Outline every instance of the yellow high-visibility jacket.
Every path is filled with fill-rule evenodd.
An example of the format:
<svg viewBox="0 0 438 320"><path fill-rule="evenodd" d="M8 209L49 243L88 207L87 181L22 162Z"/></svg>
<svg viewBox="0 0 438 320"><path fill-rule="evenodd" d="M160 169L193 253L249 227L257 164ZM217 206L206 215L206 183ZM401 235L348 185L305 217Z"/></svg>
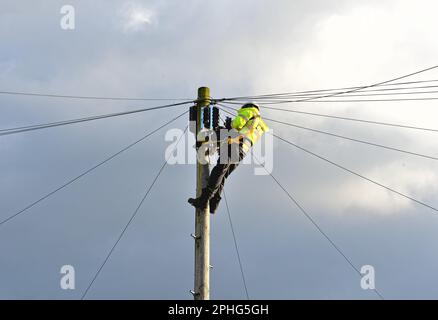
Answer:
<svg viewBox="0 0 438 320"><path fill-rule="evenodd" d="M260 113L258 109L254 107L246 107L239 110L237 115L232 122L232 128L238 131L239 135L240 136L236 139L243 140L243 148L246 153L260 138L263 134L269 130L269 128L266 124L261 118Z"/></svg>

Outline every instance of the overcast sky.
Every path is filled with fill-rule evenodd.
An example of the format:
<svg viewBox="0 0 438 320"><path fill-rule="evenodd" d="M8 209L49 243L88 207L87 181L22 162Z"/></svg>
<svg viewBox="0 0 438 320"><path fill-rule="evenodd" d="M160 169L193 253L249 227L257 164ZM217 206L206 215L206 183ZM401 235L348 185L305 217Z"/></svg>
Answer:
<svg viewBox="0 0 438 320"><path fill-rule="evenodd" d="M21 1L2 0L0 9L0 91L44 92L53 94L193 99L199 86L208 85L214 98L373 84L438 64L436 0L347 0L139 1ZM162 131L14 219L0 227L0 299L79 299L164 161L166 129ZM377 290L387 299L438 299L437 213L363 180L281 142L274 143L274 174L358 268L365 265L375 266ZM254 299L376 299L375 293L361 289L359 276L296 207L269 176L255 176L253 166L241 166L228 181L226 188L250 295ZM168 165L144 203L138 215L89 292L89 299L191 299L189 292L193 287L193 243L194 213L185 200L194 194L195 165ZM186 106L2 137L0 137L0 220L5 219L183 111ZM276 133L368 177L438 208L438 165L435 161L272 124ZM161 102L88 101L0 95L0 129L154 106ZM352 137L438 157L437 133L387 127L261 110L267 116ZM306 103L284 106L301 110L433 128L438 128L436 101L411 101L375 103ZM212 265L211 297L215 299L245 299L245 294L224 204L212 219ZM60 290L60 267L71 264L76 269L76 290ZM76 11L76 30L62 30L60 8L69 3ZM406 80L438 80L438 71L431 71ZM182 118L168 128L185 128L188 119Z"/></svg>

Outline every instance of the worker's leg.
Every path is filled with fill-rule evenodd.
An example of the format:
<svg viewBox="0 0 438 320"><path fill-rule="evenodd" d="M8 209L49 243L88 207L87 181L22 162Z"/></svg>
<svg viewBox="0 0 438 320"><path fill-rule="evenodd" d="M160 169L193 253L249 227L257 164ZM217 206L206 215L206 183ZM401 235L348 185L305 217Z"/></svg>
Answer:
<svg viewBox="0 0 438 320"><path fill-rule="evenodd" d="M241 148L237 145L232 145L232 147L236 149L232 150L230 145L229 147L228 153L220 154L216 165L213 169L210 175L207 186L202 192L201 196L195 199L191 198L187 201L194 206L201 209L206 207L211 199L215 198L212 204L211 212L214 213L221 199L220 195L223 189L226 178L234 171L239 164L242 159L244 158L245 154ZM232 152L236 155L234 157Z"/></svg>
<svg viewBox="0 0 438 320"><path fill-rule="evenodd" d="M222 163L220 157L215 167L212 169L208 182L208 187L213 190L213 193L216 194L217 192L222 190L224 182L226 178L229 174L230 170L234 165L234 164L228 161L224 163Z"/></svg>
<svg viewBox="0 0 438 320"><path fill-rule="evenodd" d="M209 203L210 209L210 213L214 214L216 212L222 198L221 199L222 190L223 192L225 182L228 177L234 170L238 165L239 164L230 164L227 171L220 182L220 183L214 195L210 200Z"/></svg>
<svg viewBox="0 0 438 320"><path fill-rule="evenodd" d="M210 212L214 214L216 211L222 198L221 197L222 192L224 188L224 185L226 180L229 176L238 166L245 156L245 154L241 151L239 154L239 162L230 162L228 168L228 169L225 174L224 174L220 184L217 189L217 190L214 195L210 200L209 205L210 203Z"/></svg>
<svg viewBox="0 0 438 320"><path fill-rule="evenodd" d="M226 180L232 172L236 169L239 164L240 163L231 163L228 167L228 169L224 175L219 186L218 187L216 192L215 195L219 195L222 193L225 183Z"/></svg>
<svg viewBox="0 0 438 320"><path fill-rule="evenodd" d="M232 172L234 171L245 156L245 154L243 150L237 143L228 147L228 153L224 159L224 155L220 155L218 159L217 164L213 169L210 175L208 185L210 188L214 190L214 194L218 193L219 196L224 186L225 181Z"/></svg>
<svg viewBox="0 0 438 320"><path fill-rule="evenodd" d="M207 186L206 188L202 190L202 195L195 199L191 198L187 201L197 208L201 209L206 207L209 202L211 198L213 198L216 193L221 186L223 182L224 178L228 171L231 164L227 158L221 158L220 155L216 165L213 169L210 175Z"/></svg>

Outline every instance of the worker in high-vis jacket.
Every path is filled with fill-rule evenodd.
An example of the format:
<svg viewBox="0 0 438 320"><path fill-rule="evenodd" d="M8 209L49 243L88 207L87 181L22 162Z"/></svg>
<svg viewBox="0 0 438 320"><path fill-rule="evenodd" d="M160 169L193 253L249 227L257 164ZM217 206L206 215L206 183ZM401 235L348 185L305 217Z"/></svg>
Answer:
<svg viewBox="0 0 438 320"><path fill-rule="evenodd" d="M236 168L246 155L251 148L269 128L260 116L260 109L258 105L254 103L247 103L240 108L237 115L233 120L231 124L230 137L228 136L221 144L219 156L216 166L213 168L208 181L207 187L203 189L201 194L197 199L191 198L187 201L195 207L199 209L205 209L209 203L210 213L214 214L218 208L221 198L221 193L224 187L225 181L228 177Z"/></svg>

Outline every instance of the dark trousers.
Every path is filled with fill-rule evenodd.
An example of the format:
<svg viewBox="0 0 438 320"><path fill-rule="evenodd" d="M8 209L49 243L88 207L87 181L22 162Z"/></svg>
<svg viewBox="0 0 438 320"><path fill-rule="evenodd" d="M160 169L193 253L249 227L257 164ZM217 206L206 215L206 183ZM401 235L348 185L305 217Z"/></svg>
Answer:
<svg viewBox="0 0 438 320"><path fill-rule="evenodd" d="M237 145L234 146L238 149L238 160L231 159L231 146L224 145L220 148L227 148L229 153L225 156L220 153L216 166L212 170L209 179L208 183L208 187L212 193L212 196L220 196L223 190L225 182L231 173L235 170L246 155L242 148Z"/></svg>

